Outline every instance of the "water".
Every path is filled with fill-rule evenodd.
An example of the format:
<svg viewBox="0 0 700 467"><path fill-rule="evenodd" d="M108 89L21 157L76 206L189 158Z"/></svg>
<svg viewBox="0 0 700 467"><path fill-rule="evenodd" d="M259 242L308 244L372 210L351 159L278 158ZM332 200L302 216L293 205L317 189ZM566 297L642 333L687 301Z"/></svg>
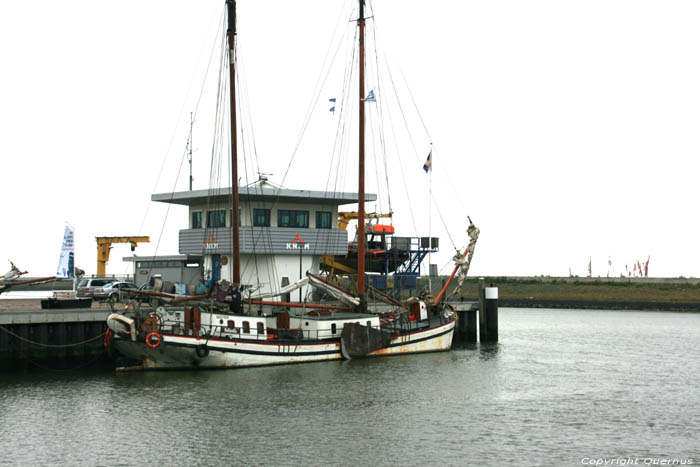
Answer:
<svg viewBox="0 0 700 467"><path fill-rule="evenodd" d="M0 375L0 465L148 466L239 465L553 465L589 465L599 459L638 458L638 465L675 459L700 464L700 393L697 389L699 371L700 315L683 313L501 309L499 318L501 342L435 354L223 371L149 373L37 373Z"/></svg>

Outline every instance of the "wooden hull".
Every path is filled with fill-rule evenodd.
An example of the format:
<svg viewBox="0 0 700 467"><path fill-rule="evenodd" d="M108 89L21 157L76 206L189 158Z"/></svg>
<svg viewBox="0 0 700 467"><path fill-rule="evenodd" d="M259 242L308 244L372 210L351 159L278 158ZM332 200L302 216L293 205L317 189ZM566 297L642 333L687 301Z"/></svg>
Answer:
<svg viewBox="0 0 700 467"><path fill-rule="evenodd" d="M115 349L125 357L141 362L139 366L122 368L119 370L201 369L235 368L317 362L342 359L340 339L323 339L292 342L259 341L244 339L223 339L163 334L159 345L154 348L150 347L143 341L133 341L126 337L116 336L112 341ZM453 319L441 325L404 334L392 338L389 346L370 353L368 357L441 351L450 350L455 324Z"/></svg>

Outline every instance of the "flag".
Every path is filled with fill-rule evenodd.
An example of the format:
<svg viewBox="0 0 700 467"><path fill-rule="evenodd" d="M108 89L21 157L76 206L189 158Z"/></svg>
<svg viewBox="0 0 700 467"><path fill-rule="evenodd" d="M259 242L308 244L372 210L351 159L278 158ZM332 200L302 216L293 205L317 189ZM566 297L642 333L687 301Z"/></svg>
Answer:
<svg viewBox="0 0 700 467"><path fill-rule="evenodd" d="M370 90L368 95L364 100L367 102L376 102L376 99L373 90Z"/></svg>
<svg viewBox="0 0 700 467"><path fill-rule="evenodd" d="M647 277L648 277L648 268L650 257L650 255L644 265L644 276Z"/></svg>
<svg viewBox="0 0 700 467"><path fill-rule="evenodd" d="M592 257L589 257L589 262L588 269L589 277L593 276L592 275Z"/></svg>
<svg viewBox="0 0 700 467"><path fill-rule="evenodd" d="M431 169L432 171L432 148L423 167L423 169L427 174Z"/></svg>
<svg viewBox="0 0 700 467"><path fill-rule="evenodd" d="M333 103L333 106L328 110L332 113L334 113L335 109L336 98L329 98L329 102L332 103Z"/></svg>

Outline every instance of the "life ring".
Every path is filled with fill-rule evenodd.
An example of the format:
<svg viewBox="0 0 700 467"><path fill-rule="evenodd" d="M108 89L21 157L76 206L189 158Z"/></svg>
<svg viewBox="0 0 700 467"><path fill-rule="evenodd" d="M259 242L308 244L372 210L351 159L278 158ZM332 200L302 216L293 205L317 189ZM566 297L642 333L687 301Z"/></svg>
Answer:
<svg viewBox="0 0 700 467"><path fill-rule="evenodd" d="M105 348L109 347L111 343L111 330L109 329L107 329L105 333L104 341L103 344Z"/></svg>
<svg viewBox="0 0 700 467"><path fill-rule="evenodd" d="M145 342L146 340L146 345L150 347L151 348L157 348L161 343L162 339L160 334L156 332L150 332L146 337Z"/></svg>
<svg viewBox="0 0 700 467"><path fill-rule="evenodd" d="M200 345L196 347L196 353L198 357L203 358L207 357L209 354L209 350L207 346L205 345Z"/></svg>

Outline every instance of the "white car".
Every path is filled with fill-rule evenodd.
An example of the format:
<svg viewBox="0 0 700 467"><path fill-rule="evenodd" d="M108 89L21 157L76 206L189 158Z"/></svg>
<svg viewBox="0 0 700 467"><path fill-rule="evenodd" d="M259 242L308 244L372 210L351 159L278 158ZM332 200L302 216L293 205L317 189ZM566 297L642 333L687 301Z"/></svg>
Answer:
<svg viewBox="0 0 700 467"><path fill-rule="evenodd" d="M128 290L135 290L139 288L134 283L116 281L106 284L102 287L97 287L94 291L92 296L96 299L108 299L114 302L118 302L129 296Z"/></svg>

